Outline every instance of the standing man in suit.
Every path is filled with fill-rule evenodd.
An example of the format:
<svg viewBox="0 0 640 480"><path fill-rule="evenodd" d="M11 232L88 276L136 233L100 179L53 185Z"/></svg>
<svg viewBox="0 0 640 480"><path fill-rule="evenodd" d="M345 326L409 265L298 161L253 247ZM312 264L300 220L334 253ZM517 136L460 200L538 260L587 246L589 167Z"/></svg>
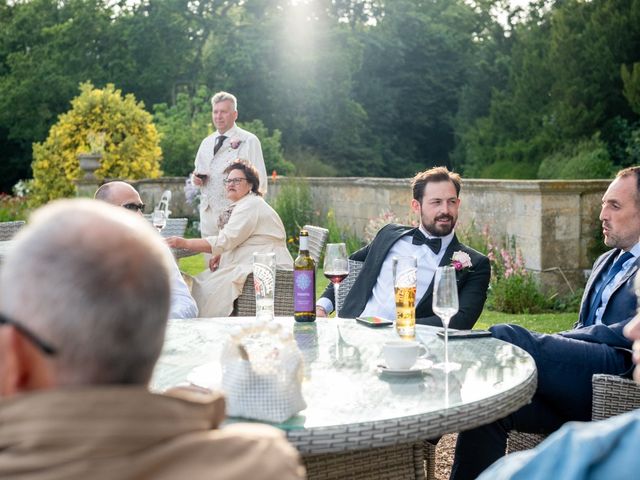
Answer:
<svg viewBox="0 0 640 480"><path fill-rule="evenodd" d="M569 420L590 421L592 395L591 378L594 373L615 374L630 374L632 366L631 341L623 335L623 328L636 315L637 299L633 289L633 283L640 264L640 167L631 167L620 171L603 196L600 216L605 244L612 249L597 259L583 295L578 321L572 330L552 335L534 333L515 325L494 325L491 329L493 336L521 347L533 356L538 370L538 386L531 403L503 419L460 434L457 441L456 452L451 479L475 479L484 469L504 454L508 432L512 430L533 433L552 433Z"/></svg>
<svg viewBox="0 0 640 480"><path fill-rule="evenodd" d="M228 165L240 159L248 160L257 169L260 179L260 192L264 195L267 191L267 176L260 141L255 135L238 127L235 123L238 117L237 100L235 96L229 93L222 91L217 93L211 98L213 122L217 131L206 137L201 143L196 156L193 183L201 189L200 202L200 224L201 236L204 238L216 235L219 229L217 224L219 216L230 203L226 197L223 182L223 172Z"/></svg>
<svg viewBox="0 0 640 480"><path fill-rule="evenodd" d="M376 315L394 320L396 314L392 269L392 257L411 255L416 257L418 266L416 299L420 299L416 306L416 323L441 326L441 320L432 311L433 280L437 266L451 265L454 256L467 260L456 273L459 298L459 311L451 320L450 327L460 329L471 329L482 312L490 277L490 264L487 257L459 242L454 232L460 201L461 178L458 174L451 172L445 167L436 167L417 174L412 181L413 200L410 207L420 218L420 226L415 228L394 224L387 225L381 229L371 243L354 253L350 258L364 263L362 270L346 298L340 312L345 317ZM335 301L331 282L317 303L316 312L318 316L325 316L332 311Z"/></svg>

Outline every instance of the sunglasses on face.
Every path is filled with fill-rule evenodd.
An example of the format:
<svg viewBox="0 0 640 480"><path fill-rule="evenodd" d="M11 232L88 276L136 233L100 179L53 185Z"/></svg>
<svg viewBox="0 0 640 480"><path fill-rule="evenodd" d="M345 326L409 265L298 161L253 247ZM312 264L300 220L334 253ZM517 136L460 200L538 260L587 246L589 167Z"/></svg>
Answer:
<svg viewBox="0 0 640 480"><path fill-rule="evenodd" d="M145 204L143 203L137 204L139 203L127 203L122 205L122 207L131 211L138 212L143 212L145 208Z"/></svg>
<svg viewBox="0 0 640 480"><path fill-rule="evenodd" d="M41 339L34 333L30 329L0 313L0 326L5 325L11 325L24 337L45 354L51 356L55 355L57 351L53 346Z"/></svg>

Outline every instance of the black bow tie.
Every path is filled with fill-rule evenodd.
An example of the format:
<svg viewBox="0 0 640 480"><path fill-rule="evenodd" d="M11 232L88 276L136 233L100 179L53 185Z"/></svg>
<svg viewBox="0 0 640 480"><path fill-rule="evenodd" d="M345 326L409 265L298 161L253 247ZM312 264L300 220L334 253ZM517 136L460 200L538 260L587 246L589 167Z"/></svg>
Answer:
<svg viewBox="0 0 640 480"><path fill-rule="evenodd" d="M426 238L424 234L418 229L414 230L412 243L415 245L422 245L426 244L436 255L440 252L442 242L441 238Z"/></svg>

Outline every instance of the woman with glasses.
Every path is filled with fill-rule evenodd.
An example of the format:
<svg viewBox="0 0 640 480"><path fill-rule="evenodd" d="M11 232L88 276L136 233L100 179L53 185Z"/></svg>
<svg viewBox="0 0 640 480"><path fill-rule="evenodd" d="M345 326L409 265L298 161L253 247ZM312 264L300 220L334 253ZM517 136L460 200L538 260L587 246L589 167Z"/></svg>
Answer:
<svg viewBox="0 0 640 480"><path fill-rule="evenodd" d="M232 203L223 211L218 220L219 231L217 235L201 239L187 239L180 237L170 237L166 240L171 247L187 249L198 252L210 253L212 257L209 263L209 269L194 277L192 294L196 301L201 317L229 316L233 309L233 303L242 291L245 280L253 268L253 252L264 253L275 252L277 269L292 270L293 260L286 247L286 233L280 217L263 199L259 190L259 176L257 170L246 161L239 160L230 164L224 171L225 176L224 181L226 196Z"/></svg>

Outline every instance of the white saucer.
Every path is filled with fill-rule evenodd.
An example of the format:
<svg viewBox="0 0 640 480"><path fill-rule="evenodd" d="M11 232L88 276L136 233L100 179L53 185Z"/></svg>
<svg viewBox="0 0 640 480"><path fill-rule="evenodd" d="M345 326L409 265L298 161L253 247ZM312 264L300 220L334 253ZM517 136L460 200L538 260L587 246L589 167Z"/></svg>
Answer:
<svg viewBox="0 0 640 480"><path fill-rule="evenodd" d="M413 375L420 374L432 367L433 363L432 361L425 359L419 359L411 368L407 369L391 369L382 364L378 366L378 373L399 376L409 376Z"/></svg>

